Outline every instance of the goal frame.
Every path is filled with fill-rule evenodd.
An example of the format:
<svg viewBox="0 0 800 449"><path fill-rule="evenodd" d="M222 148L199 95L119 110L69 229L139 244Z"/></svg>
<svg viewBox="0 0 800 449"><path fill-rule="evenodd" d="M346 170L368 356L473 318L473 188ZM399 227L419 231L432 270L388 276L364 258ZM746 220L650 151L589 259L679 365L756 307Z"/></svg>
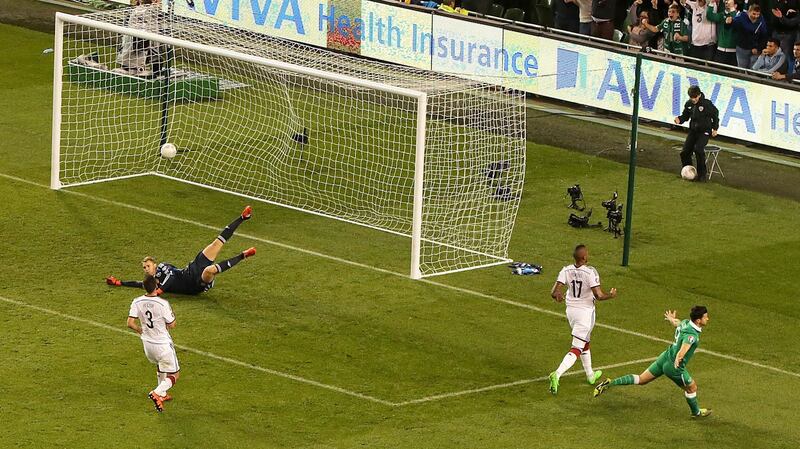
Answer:
<svg viewBox="0 0 800 449"><path fill-rule="evenodd" d="M155 172L148 172L81 182L63 186L60 179L62 108L64 36L64 25L68 23L157 42L168 45L296 73L406 97L416 102L416 124L411 245L410 277L417 280L423 277L420 267L421 262L422 228L424 188L424 171L428 96L426 92L386 84L243 53L228 49L175 38L139 29L125 27L85 17L56 12L55 23L53 102L51 158L51 175L50 186L52 190L149 175L154 175L271 204L367 227L403 236L408 238L408 234L398 232L326 213L303 209L282 203ZM508 263L510 259L482 253L477 251L459 248L474 253L494 258L494 262L425 275L434 276Z"/></svg>

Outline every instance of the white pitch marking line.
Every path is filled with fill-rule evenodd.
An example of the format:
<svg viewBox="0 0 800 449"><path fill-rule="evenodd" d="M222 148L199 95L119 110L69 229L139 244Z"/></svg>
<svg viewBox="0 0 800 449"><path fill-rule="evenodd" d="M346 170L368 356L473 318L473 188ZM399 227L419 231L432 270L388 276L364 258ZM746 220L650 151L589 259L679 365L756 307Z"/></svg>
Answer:
<svg viewBox="0 0 800 449"><path fill-rule="evenodd" d="M459 287L449 285L426 279L421 279L420 282L425 282L430 284L495 301L559 317L565 317L565 314L523 303ZM795 377L800 377L800 373L794 372L729 355L700 348L695 351L698 353L703 353L733 361L784 374ZM638 337L668 344L672 344L675 340L669 340L622 328L611 325L596 322L595 326Z"/></svg>
<svg viewBox="0 0 800 449"><path fill-rule="evenodd" d="M146 214L207 229L219 231L220 227L211 225L162 213L130 204L107 199L71 190L62 190L58 192L82 197L99 202L117 206L137 211ZM348 260L325 254L262 238L237 231L235 235L256 241L290 250L332 260L338 262L395 276L407 278L409 276L392 271ZM0 173L0 177L3 177L37 187L50 189L50 185L45 185L14 176Z"/></svg>
<svg viewBox="0 0 800 449"><path fill-rule="evenodd" d="M334 391L351 396L393 407L397 407L434 401L454 397L494 390L546 380L548 376L532 379L524 379L508 383L461 391L430 396L402 402L392 402L374 397L287 373L266 368L249 363L182 345L173 345L182 350L217 360L299 382ZM127 335L133 336L133 332L95 321L62 313L57 311L1 296L0 301L89 325ZM607 369L652 361L656 358L646 358L599 367L596 369ZM565 374L561 377L576 375L580 373L576 370Z"/></svg>
<svg viewBox="0 0 800 449"><path fill-rule="evenodd" d="M182 345L173 345L176 347L185 351L228 363L299 382L322 388L384 405L395 406L395 403L353 391L283 372L261 367L253 364L222 356L209 352L196 349ZM63 318L131 336L137 335L127 330L126 330L91 320L62 313L57 311L0 296L0 301L34 310Z"/></svg>
<svg viewBox="0 0 800 449"><path fill-rule="evenodd" d="M408 279L407 273L400 273L301 248L237 232L239 236L279 247L378 272ZM422 279L418 282L423 282L443 288L482 298L563 318L565 314L523 303L459 287L441 283L427 279ZM128 204L69 190L61 190L61 192L76 195L107 204L111 204L167 219L218 231L219 227L209 225L153 211ZM791 376L800 378L800 374L775 367L713 351L699 349L695 352L703 353ZM595 326L638 337L664 343L671 343L673 341L597 322ZM50 185L45 185L14 176L0 173L0 177L6 178L38 187L50 189Z"/></svg>
<svg viewBox="0 0 800 449"><path fill-rule="evenodd" d="M531 379L523 379L512 382L487 386L478 388L448 393L440 394L402 402L396 403L395 406L403 406L424 403L450 398L484 392L537 382L544 381L549 379L550 375ZM657 358L655 356L650 358L646 358L604 366L596 368L598 370L608 369L647 362L651 362ZM565 373L562 377L571 376L583 373L584 372L575 370Z"/></svg>

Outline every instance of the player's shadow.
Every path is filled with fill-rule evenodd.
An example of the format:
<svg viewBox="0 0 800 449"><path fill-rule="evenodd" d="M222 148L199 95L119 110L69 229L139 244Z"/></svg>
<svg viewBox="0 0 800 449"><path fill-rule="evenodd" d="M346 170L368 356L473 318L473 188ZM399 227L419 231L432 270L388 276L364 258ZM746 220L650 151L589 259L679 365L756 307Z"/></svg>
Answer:
<svg viewBox="0 0 800 449"><path fill-rule="evenodd" d="M174 309L178 306L180 308L187 308L184 306L190 306L197 309L201 308L206 312L219 313L223 313L228 309L222 305L226 296L220 297L218 292L212 292L208 291L197 295L189 295L170 293L161 295L162 298L167 300ZM176 310L177 314L181 310Z"/></svg>

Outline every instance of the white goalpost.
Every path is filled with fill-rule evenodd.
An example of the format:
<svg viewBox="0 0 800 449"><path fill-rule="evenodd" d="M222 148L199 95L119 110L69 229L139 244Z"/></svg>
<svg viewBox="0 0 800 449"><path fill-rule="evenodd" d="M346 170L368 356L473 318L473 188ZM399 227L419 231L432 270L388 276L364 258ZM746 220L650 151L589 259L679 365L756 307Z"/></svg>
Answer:
<svg viewBox="0 0 800 449"><path fill-rule="evenodd" d="M509 262L508 247L520 199L525 169L525 115L523 94L487 83L372 61L210 23L168 14L156 5L75 16L58 13L56 17L51 188L57 189L147 175L164 177L411 238L410 276L415 279ZM161 157L160 147L167 142L175 145L179 153L172 158Z"/></svg>

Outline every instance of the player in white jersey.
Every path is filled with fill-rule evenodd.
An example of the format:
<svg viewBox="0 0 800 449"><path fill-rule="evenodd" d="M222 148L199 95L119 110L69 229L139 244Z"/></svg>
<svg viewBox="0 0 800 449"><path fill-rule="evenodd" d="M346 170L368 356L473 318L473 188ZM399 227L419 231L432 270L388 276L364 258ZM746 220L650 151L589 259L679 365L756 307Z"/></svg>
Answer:
<svg viewBox="0 0 800 449"><path fill-rule="evenodd" d="M142 283L147 293L134 299L131 305L127 321L127 326L139 334L142 340L145 354L149 361L157 365L158 384L155 389L149 392L148 396L153 402L157 411L163 412L163 403L172 399L167 392L178 380L180 367L169 330L175 328L176 320L173 312L168 302L157 295L158 283L154 276L147 275ZM137 324L137 319L141 325Z"/></svg>
<svg viewBox="0 0 800 449"><path fill-rule="evenodd" d="M591 363L590 343L591 335L595 322L595 301L615 298L617 293L616 288L611 288L607 295L601 288L599 275L595 268L588 265L588 250L585 245L578 245L575 249L573 255L575 263L562 268L551 291L551 297L557 302L566 301L566 315L572 331L572 341L571 348L564 357L558 368L549 375L550 383L550 392L555 395L558 390L560 378L576 361L580 357L589 384L593 385L602 376L602 371L593 371ZM563 290L566 286L567 292L565 298Z"/></svg>

